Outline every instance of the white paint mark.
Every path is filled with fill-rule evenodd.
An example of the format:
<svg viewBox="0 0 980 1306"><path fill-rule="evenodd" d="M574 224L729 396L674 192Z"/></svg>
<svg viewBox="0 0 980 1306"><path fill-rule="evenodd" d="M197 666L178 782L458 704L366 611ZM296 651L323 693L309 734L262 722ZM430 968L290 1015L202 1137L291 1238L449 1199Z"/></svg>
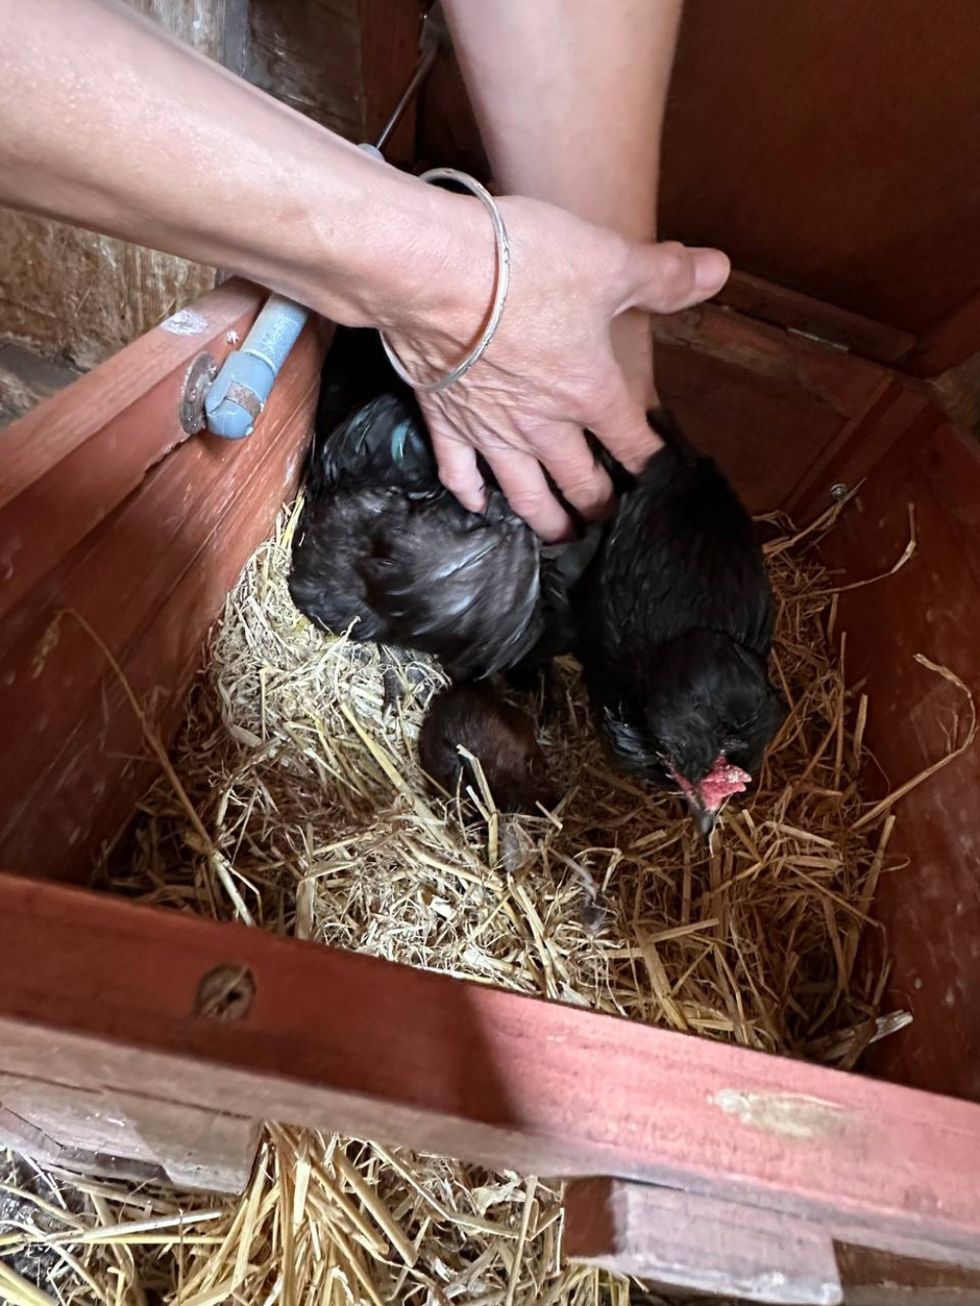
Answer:
<svg viewBox="0 0 980 1306"><path fill-rule="evenodd" d="M232 329L225 334L225 341L230 345L237 345L240 339L239 334L236 330Z"/></svg>
<svg viewBox="0 0 980 1306"><path fill-rule="evenodd" d="M63 614L59 613L52 619L35 648L31 665L31 678L35 680L42 675L48 658L59 642L61 618Z"/></svg>
<svg viewBox="0 0 980 1306"><path fill-rule="evenodd" d="M208 320L193 309L185 308L175 313L160 324L161 329L175 335L190 336L200 334L208 328Z"/></svg>
<svg viewBox="0 0 980 1306"><path fill-rule="evenodd" d="M806 1095L762 1092L749 1092L732 1089L721 1089L708 1099L725 1113L738 1119L741 1123L774 1135L805 1140L817 1139L838 1133L847 1121L847 1113L834 1103Z"/></svg>
<svg viewBox="0 0 980 1306"><path fill-rule="evenodd" d="M12 578L15 572L14 559L23 546L20 537L14 536L5 542L4 550L0 555L0 580L6 581Z"/></svg>

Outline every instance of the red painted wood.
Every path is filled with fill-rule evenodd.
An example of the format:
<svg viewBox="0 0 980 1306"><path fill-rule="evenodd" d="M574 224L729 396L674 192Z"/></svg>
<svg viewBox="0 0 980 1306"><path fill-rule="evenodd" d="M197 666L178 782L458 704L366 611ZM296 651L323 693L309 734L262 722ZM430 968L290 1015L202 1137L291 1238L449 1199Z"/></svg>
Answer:
<svg viewBox="0 0 980 1306"><path fill-rule="evenodd" d="M914 421L869 473L859 497L824 541L821 550L844 582L888 571L908 539L908 505L914 503L919 550L897 576L841 597L838 627L847 631L848 679L866 679L870 705L866 738L887 781L873 768L867 777L868 793L884 793L947 752L949 729L965 715L962 694L913 660L918 652L958 673L980 703L980 659L977 652L977 622L980 611L980 449L975 442L935 416ZM908 866L882 878L875 904L894 960L893 1001L914 1011L915 1023L907 1033L872 1049L872 1064L891 1079L980 1101L980 823L976 798L980 789L979 745L901 801L899 823L888 851L909 860Z"/></svg>
<svg viewBox="0 0 980 1306"><path fill-rule="evenodd" d="M140 727L102 651L65 609L82 615L119 661L165 741L177 726L186 690L199 663L206 633L251 551L266 536L277 509L295 488L302 446L309 434L323 349L317 332L310 327L299 342L254 435L241 444L199 436L182 444L149 473L141 485L18 606L4 624L0 711L17 746L0 749L0 848L8 864L43 874L84 879L103 840L113 840L129 821L132 806L154 774Z"/></svg>
<svg viewBox="0 0 980 1306"><path fill-rule="evenodd" d="M964 301L921 336L916 346L902 366L915 376L934 377L956 366L980 351L980 290Z"/></svg>
<svg viewBox="0 0 980 1306"><path fill-rule="evenodd" d="M902 378L890 376L874 394L866 408L841 426L835 437L820 448L816 449L785 501L787 510L798 522L804 522L824 511L832 502L830 493L833 486L839 484L852 489L862 482L895 445L911 434L916 438L924 438L944 417L922 388Z"/></svg>
<svg viewBox="0 0 980 1306"><path fill-rule="evenodd" d="M264 291L233 280L166 321L6 429L0 471L0 620L138 485L150 468L187 437L179 422L179 408L186 375L193 360L204 351L221 360L247 330L262 303Z"/></svg>
<svg viewBox="0 0 980 1306"><path fill-rule="evenodd" d="M765 512L785 506L793 490L828 449L837 446L842 434L891 382L891 373L871 362L854 359L727 310L709 306L654 320L658 389L695 445L720 463L752 512Z"/></svg>
<svg viewBox="0 0 980 1306"><path fill-rule="evenodd" d="M250 1118L272 1118L464 1157L477 1162L552 1175L601 1174L658 1183L820 1220L831 1234L896 1251L980 1266L980 1107L536 1000L385 962L40 882L0 876L0 1070L208 1108ZM194 1016L197 985L216 966L230 961L250 968L256 996L245 1017L229 1024Z"/></svg>
<svg viewBox="0 0 980 1306"><path fill-rule="evenodd" d="M854 354L887 365L898 365L916 346L916 336L866 317L736 269L714 302L727 306L750 318L775 325L809 333L846 347Z"/></svg>

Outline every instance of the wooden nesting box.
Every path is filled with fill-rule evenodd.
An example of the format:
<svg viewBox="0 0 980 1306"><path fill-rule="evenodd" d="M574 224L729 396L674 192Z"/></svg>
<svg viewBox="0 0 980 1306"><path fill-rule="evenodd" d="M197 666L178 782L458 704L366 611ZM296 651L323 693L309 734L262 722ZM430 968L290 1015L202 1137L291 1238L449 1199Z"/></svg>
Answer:
<svg viewBox="0 0 980 1306"><path fill-rule="evenodd" d="M0 861L11 873L0 876L0 1142L68 1165L232 1190L245 1181L260 1121L273 1119L351 1133L512 1169L569 1177L567 1251L667 1283L788 1302L852 1300L980 1300L980 751L969 752L906 799L901 829L909 871L881 882L878 906L894 950L893 995L916 1021L855 1076L765 1056L313 945L142 907L65 883L83 879L100 845L120 834L159 763L146 732L168 742L223 598L298 480L327 332L311 325L300 338L253 438L236 445L186 433L180 421L187 379L202 353L219 362L248 328L263 300L259 289L231 281L170 318L0 434ZM829 67L843 77L830 37L836 3L790 8L766 1L741 28L742 7L690 6L667 145L665 210L674 233L726 244L724 168L694 176L682 146L708 113L729 124L762 51L822 49L825 64L798 78L795 119L743 108L751 147L743 154L756 205L779 214L775 238L753 242L753 213L735 213L736 256L757 275L736 275L722 302L658 323L660 384L697 441L721 460L754 510L786 508L803 521L825 508L838 487L860 488L824 549L845 582L887 571L903 551L914 503L919 552L889 584L841 596L851 680L867 677L872 707L866 737L891 782L913 775L947 749L949 689L915 662L917 652L954 669L980 698L974 622L980 606L980 451L922 383L980 350L980 237L962 227L978 188L956 183L904 221L922 232L914 267L879 245L880 264L856 269L844 256L848 225L807 227L808 257L793 259L802 220L766 169L774 151L788 158L779 185L803 166L789 139ZM877 79L900 78L915 30L879 32ZM912 163L925 192L953 155L916 137ZM430 151L451 71L425 104L422 145ZM838 178L857 212L865 184L855 164ZM966 60L974 26L941 48L943 60ZM743 74L738 87L711 63L719 48ZM928 10L953 27L964 7L945 2ZM967 276L949 276L950 244Z"/></svg>

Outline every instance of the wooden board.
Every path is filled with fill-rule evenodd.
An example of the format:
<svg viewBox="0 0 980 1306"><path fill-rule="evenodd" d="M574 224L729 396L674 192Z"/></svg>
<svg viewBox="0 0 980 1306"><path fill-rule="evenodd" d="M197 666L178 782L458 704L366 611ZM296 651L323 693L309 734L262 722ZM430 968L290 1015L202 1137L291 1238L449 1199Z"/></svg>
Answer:
<svg viewBox="0 0 980 1306"><path fill-rule="evenodd" d="M883 773L868 775L869 792L886 792L947 752L950 731L967 715L962 694L914 660L919 652L959 674L980 704L980 659L977 655L977 615L980 610L980 447L928 407L902 429L888 426L895 406L881 414L877 465L871 467L858 497L823 544L824 554L846 582L888 571L909 539L908 506L914 504L918 545L916 556L893 578L842 596L838 629L847 630L848 680L866 679L870 703L867 738ZM894 961L892 1001L915 1014L913 1029L872 1049L872 1066L903 1083L980 1100L980 875L980 823L977 818L977 795L980 790L980 745L902 800L900 821L890 851L909 859L906 867L883 877L876 903ZM838 466L839 479L855 485L855 460L877 436L873 428Z"/></svg>
<svg viewBox="0 0 980 1306"><path fill-rule="evenodd" d="M324 340L312 326L299 341L253 436L240 444L197 435L168 453L182 368L172 369L174 345L162 331L136 344L24 419L32 430L87 434L74 453L123 445L136 477L154 452L161 461L72 549L68 537L63 558L7 614L3 624L0 708L18 747L0 750L0 845L9 864L47 875L85 877L102 842L113 840L128 822L133 804L156 770L125 692L93 637L71 614L78 613L112 653L165 742L179 723L184 696L200 660L205 635L250 553L269 530L276 511L295 485L315 403ZM262 292L231 283L213 295L228 321L255 313ZM103 499L96 471L79 480L108 509L116 472L109 466ZM59 461L51 468L67 499L54 520L68 520L77 507ZM54 457L38 439L38 458ZM19 424L8 432L19 448ZM231 349L220 329L221 353ZM210 320L204 303L197 317Z"/></svg>
<svg viewBox="0 0 980 1306"><path fill-rule="evenodd" d="M781 0L753 0L735 5L689 0L685 11L665 127L661 226L664 234L722 246L740 268L913 334L921 334L980 289L980 173L963 166L980 131L980 86L974 72L980 53L980 30L972 5L961 0L864 0L859 6L843 0L787 5Z"/></svg>
<svg viewBox="0 0 980 1306"><path fill-rule="evenodd" d="M775 283L736 269L714 301L760 321L792 329L837 344L858 356L889 365L898 365L917 346L916 336L797 291L790 290Z"/></svg>
<svg viewBox="0 0 980 1306"><path fill-rule="evenodd" d="M785 506L796 486L892 383L889 370L713 305L654 320L657 382L662 395L695 445L720 463L752 512L765 512Z"/></svg>
<svg viewBox="0 0 980 1306"><path fill-rule="evenodd" d="M551 1175L601 1174L650 1182L807 1217L851 1241L980 1267L980 1107L516 995L382 961L41 882L0 876L0 1069L28 1078L129 1094L168 1104L187 1104L252 1120L270 1118L462 1157L478 1163ZM237 1021L198 1015L200 982L218 966L233 963L248 970L255 996Z"/></svg>
<svg viewBox="0 0 980 1306"><path fill-rule="evenodd" d="M844 1290L845 1306L980 1306L980 1273L972 1270L940 1265L839 1244L835 1250Z"/></svg>
<svg viewBox="0 0 980 1306"><path fill-rule="evenodd" d="M278 0L250 0L248 44L244 76L262 89L353 142L374 142L407 83L417 59L422 7L416 0L293 0L287 5ZM385 150L387 160L401 166L410 165L414 158L415 102L411 103Z"/></svg>
<svg viewBox="0 0 980 1306"><path fill-rule="evenodd" d="M566 1187L563 1251L570 1259L640 1277L651 1290L676 1291L677 1286L745 1301L812 1302L844 1301L845 1306L977 1306L980 1301L980 1272L832 1242L820 1228L797 1217L734 1205L680 1191L604 1178L574 1181Z"/></svg>
<svg viewBox="0 0 980 1306"><path fill-rule="evenodd" d="M784 1213L761 1210L677 1190L604 1178L572 1182L566 1190L563 1250L570 1259L639 1278L657 1287L678 1288L760 1302L793 1303L803 1306L836 1306L844 1299L831 1238L820 1226Z"/></svg>
<svg viewBox="0 0 980 1306"><path fill-rule="evenodd" d="M263 300L263 291L241 282L230 282L156 327L128 348L6 429L0 481L0 619L5 619L18 602L137 487L149 469L188 437L180 424L180 405L188 372L193 361L205 352L220 362L245 335Z"/></svg>

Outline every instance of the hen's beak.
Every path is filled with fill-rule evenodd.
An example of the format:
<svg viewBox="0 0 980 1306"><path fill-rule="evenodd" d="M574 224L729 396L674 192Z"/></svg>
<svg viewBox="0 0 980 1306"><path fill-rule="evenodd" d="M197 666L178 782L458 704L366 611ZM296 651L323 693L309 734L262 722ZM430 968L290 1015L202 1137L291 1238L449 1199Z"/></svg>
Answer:
<svg viewBox="0 0 980 1306"><path fill-rule="evenodd" d="M710 839L718 817L719 809L712 810L705 808L701 808L695 815L695 822L700 835L706 839Z"/></svg>
<svg viewBox="0 0 980 1306"><path fill-rule="evenodd" d="M720 809L710 809L706 807L700 797L695 793L686 796L694 823L700 835L705 839L709 839L717 821Z"/></svg>

